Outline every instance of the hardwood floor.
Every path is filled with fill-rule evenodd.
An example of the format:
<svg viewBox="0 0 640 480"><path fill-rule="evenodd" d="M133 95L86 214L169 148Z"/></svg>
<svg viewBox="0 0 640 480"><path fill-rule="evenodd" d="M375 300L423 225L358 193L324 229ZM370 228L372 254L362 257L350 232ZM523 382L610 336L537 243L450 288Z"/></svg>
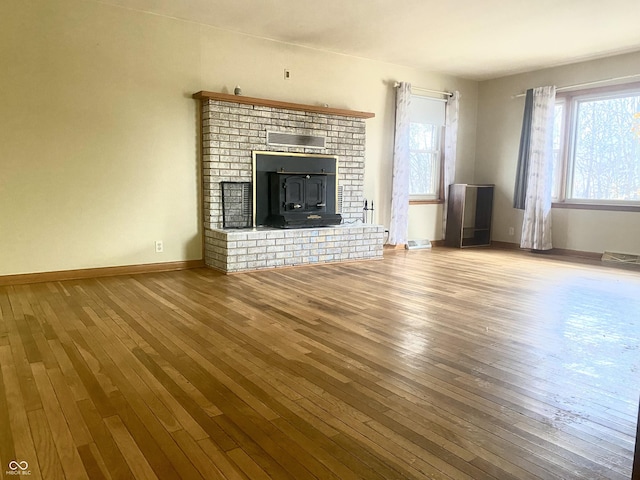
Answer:
<svg viewBox="0 0 640 480"><path fill-rule="evenodd" d="M570 263L516 252L481 249L390 252L380 261L290 269L225 276L206 269L0 287L0 477L29 472L32 479L368 479L629 479L631 472L640 388L640 272Z"/></svg>

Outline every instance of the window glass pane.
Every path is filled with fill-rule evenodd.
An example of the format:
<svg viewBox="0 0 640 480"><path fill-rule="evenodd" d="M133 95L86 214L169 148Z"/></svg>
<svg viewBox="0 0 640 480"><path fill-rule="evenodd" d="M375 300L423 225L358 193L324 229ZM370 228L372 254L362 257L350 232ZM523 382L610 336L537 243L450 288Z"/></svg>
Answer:
<svg viewBox="0 0 640 480"><path fill-rule="evenodd" d="M410 123L410 150L432 150L436 149L436 133L439 129L435 125L415 123Z"/></svg>
<svg viewBox="0 0 640 480"><path fill-rule="evenodd" d="M437 165L438 160L437 155L433 153L412 151L410 154L411 164L410 195L434 195L439 178L435 178L439 172Z"/></svg>
<svg viewBox="0 0 640 480"><path fill-rule="evenodd" d="M439 175L441 127L435 125L420 123L410 123L410 157L411 161L410 172L411 179L410 186L410 195L433 196L437 196L439 184Z"/></svg>
<svg viewBox="0 0 640 480"><path fill-rule="evenodd" d="M572 157L570 191L570 198L589 200L640 201L640 138L639 134L640 104L640 93L622 97L579 100L576 104L574 142Z"/></svg>

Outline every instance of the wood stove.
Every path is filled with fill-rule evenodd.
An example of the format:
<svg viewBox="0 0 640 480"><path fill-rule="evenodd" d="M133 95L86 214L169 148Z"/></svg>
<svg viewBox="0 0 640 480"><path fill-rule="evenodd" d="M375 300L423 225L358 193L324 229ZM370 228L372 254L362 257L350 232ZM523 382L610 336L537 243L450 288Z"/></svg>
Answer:
<svg viewBox="0 0 640 480"><path fill-rule="evenodd" d="M269 226L281 228L299 228L338 225L342 220L338 206L337 183L338 179L337 164L337 157L325 155L307 154L294 154L282 152L254 152L253 178L254 182L254 226Z"/></svg>
<svg viewBox="0 0 640 480"><path fill-rule="evenodd" d="M269 215L267 219L267 225L284 228L292 228L335 225L341 223L341 214L327 212L327 196L328 174L316 173L303 173L269 172L269 188L270 192L269 205Z"/></svg>

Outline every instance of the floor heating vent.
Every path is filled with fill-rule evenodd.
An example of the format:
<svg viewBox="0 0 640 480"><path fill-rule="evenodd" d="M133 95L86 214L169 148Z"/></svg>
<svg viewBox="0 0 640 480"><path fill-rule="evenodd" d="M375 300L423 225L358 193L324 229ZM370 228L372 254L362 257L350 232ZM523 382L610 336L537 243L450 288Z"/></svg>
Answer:
<svg viewBox="0 0 640 480"><path fill-rule="evenodd" d="M629 254L613 252L606 252L606 250L602 256L602 262L608 262L622 264L636 264L640 265L640 255L634 254Z"/></svg>
<svg viewBox="0 0 640 480"><path fill-rule="evenodd" d="M427 249L432 247L430 240L426 239L421 239L423 240L409 240L405 246L405 249L409 250L422 249Z"/></svg>

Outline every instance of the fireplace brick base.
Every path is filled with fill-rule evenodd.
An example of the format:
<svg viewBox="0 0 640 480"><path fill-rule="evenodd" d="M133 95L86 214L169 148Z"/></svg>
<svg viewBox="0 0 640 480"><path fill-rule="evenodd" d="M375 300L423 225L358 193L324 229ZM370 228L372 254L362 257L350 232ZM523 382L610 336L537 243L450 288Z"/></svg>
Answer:
<svg viewBox="0 0 640 480"><path fill-rule="evenodd" d="M383 254L383 245L384 227L379 225L364 225L345 225L312 229L274 229L266 228L233 230L209 229L205 231L206 240L205 261L207 266L229 273L280 267L363 260L381 259Z"/></svg>

